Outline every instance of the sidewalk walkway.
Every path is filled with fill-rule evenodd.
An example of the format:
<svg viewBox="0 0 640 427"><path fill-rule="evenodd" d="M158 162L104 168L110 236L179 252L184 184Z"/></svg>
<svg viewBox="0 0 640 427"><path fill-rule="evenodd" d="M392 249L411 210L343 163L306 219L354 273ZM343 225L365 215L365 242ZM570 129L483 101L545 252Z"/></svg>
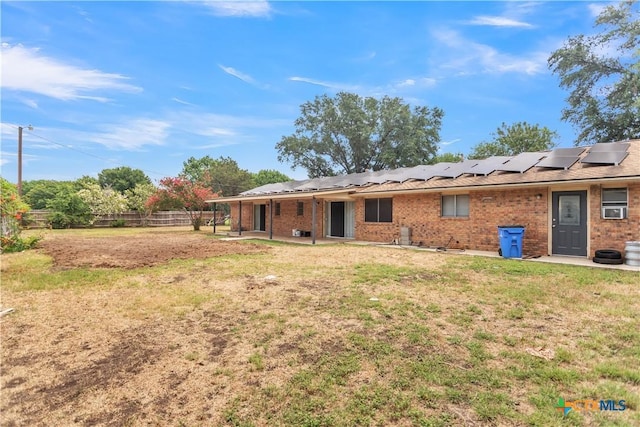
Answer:
<svg viewBox="0 0 640 427"><path fill-rule="evenodd" d="M343 243L343 244L366 245L376 246L409 250L418 250L434 252L439 252L445 254L453 254L477 256L496 258L503 258L496 252L481 251L471 250L459 250L455 249L445 250L413 246L407 246L388 244L382 244L375 242L357 241L352 239L334 238L316 238L317 245ZM558 256L542 256L535 258L514 259L521 261L541 262L589 267L640 272L640 266L630 266L625 264L613 265L596 263L589 259L584 257ZM253 239L270 240L268 234L263 232L244 232L239 237L237 232L218 233L225 236L220 240L246 240ZM293 237L274 236L272 240L276 241L299 244L306 244L311 245L313 240L309 237Z"/></svg>

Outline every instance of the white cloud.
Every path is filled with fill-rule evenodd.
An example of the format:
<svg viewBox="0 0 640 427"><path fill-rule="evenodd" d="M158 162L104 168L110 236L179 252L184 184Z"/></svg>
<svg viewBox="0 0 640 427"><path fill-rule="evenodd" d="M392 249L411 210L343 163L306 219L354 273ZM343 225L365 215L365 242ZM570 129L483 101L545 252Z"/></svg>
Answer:
<svg viewBox="0 0 640 427"><path fill-rule="evenodd" d="M452 69L462 75L482 73L496 74L505 73L515 73L531 75L542 73L546 70L548 52L544 51L534 52L521 56L516 56L500 52L496 49L488 45L479 43L466 39L454 30L441 30L433 33L435 38L445 47L446 56L439 56L438 61L443 68Z"/></svg>
<svg viewBox="0 0 640 427"><path fill-rule="evenodd" d="M177 103L185 105L193 106L194 104L191 103L183 100L176 97L173 97L172 100Z"/></svg>
<svg viewBox="0 0 640 427"><path fill-rule="evenodd" d="M436 86L437 80L433 78L424 77L422 78L414 79L410 78L402 81L394 85L395 89L410 88L428 88Z"/></svg>
<svg viewBox="0 0 640 427"><path fill-rule="evenodd" d="M91 133L86 133L85 137L87 141L100 144L111 149L120 149L136 151L141 149L147 145L164 145L169 133L170 123L166 121L149 119L136 119L123 123L104 126L101 132Z"/></svg>
<svg viewBox="0 0 640 427"><path fill-rule="evenodd" d="M81 8L76 6L75 8L78 14L83 17L85 21L89 23L93 23L93 21L90 16L90 15L88 12Z"/></svg>
<svg viewBox="0 0 640 427"><path fill-rule="evenodd" d="M270 4L264 0L238 1L214 1L201 1L195 2L208 8L215 16L238 17L268 17L271 15L272 11Z"/></svg>
<svg viewBox="0 0 640 427"><path fill-rule="evenodd" d="M460 141L461 139L459 138L454 139L449 141L441 141L440 144L446 146L453 144Z"/></svg>
<svg viewBox="0 0 640 427"><path fill-rule="evenodd" d="M139 87L126 83L127 77L118 74L106 73L99 70L81 68L41 54L38 49L29 49L19 45L11 45L2 43L2 74L1 87L5 89L34 93L61 100L89 99L101 102L109 101L106 97L94 95L95 92L106 90L135 93L143 90Z"/></svg>
<svg viewBox="0 0 640 427"><path fill-rule="evenodd" d="M354 61L359 62L363 62L373 60L377 55L378 54L374 51L372 51L355 58L354 57Z"/></svg>
<svg viewBox="0 0 640 427"><path fill-rule="evenodd" d="M587 6L590 13L592 17L596 17L600 15L609 4L596 3L592 3Z"/></svg>
<svg viewBox="0 0 640 427"><path fill-rule="evenodd" d="M472 25L504 27L532 28L535 27L527 22L520 21L502 16L477 16L472 20L467 22Z"/></svg>
<svg viewBox="0 0 640 427"><path fill-rule="evenodd" d="M359 89L358 86L343 84L344 83L328 82L310 78L294 76L287 79L290 81L301 82L324 87L336 90L345 91L356 91Z"/></svg>
<svg viewBox="0 0 640 427"><path fill-rule="evenodd" d="M212 127L204 129L203 129L198 133L205 136L214 136L212 137L222 136L226 137L231 136L235 136L236 132L233 130L224 128L216 127Z"/></svg>
<svg viewBox="0 0 640 427"><path fill-rule="evenodd" d="M38 109L38 104L35 100L29 99L22 99L21 102L29 107L33 109Z"/></svg>
<svg viewBox="0 0 640 427"><path fill-rule="evenodd" d="M256 85L256 81L250 76L247 74L241 72L231 67L227 67L219 64L219 68L223 70L224 72L241 80L247 83L254 85Z"/></svg>

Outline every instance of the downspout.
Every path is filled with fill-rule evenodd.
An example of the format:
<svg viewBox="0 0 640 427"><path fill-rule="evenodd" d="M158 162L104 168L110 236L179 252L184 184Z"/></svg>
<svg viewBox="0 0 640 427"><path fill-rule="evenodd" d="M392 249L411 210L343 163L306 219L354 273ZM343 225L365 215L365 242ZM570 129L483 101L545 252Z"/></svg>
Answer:
<svg viewBox="0 0 640 427"><path fill-rule="evenodd" d="M269 206L270 223L269 230L269 239L272 240L273 238L273 199L270 199Z"/></svg>
<svg viewBox="0 0 640 427"><path fill-rule="evenodd" d="M238 229L239 234L237 235L241 236L242 234L242 202L240 199L239 204L239 231Z"/></svg>
<svg viewBox="0 0 640 427"><path fill-rule="evenodd" d="M311 232L312 236L312 244L316 245L316 199L314 195L312 198L312 228Z"/></svg>

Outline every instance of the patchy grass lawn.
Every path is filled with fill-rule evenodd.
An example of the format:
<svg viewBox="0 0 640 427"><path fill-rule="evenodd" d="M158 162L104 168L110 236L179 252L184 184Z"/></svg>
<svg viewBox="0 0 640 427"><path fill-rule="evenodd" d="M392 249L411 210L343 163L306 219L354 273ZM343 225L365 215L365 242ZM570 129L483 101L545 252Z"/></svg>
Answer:
<svg viewBox="0 0 640 427"><path fill-rule="evenodd" d="M640 278L638 273L380 247L338 244L313 246L220 241L205 232L128 230L47 232L41 250L2 255L2 308L13 307L16 311L2 318L2 370L0 404L3 425L172 425L287 426L610 425L640 425ZM626 411L569 412L565 419L555 407L559 399L625 400ZM108 268L77 262L83 259L96 260L101 251L109 254ZM147 249L157 262L131 266L132 257L144 258ZM66 254L77 263L66 262L60 245L72 245L83 250ZM119 245L124 265L108 249ZM131 236L145 242L140 247Z"/></svg>

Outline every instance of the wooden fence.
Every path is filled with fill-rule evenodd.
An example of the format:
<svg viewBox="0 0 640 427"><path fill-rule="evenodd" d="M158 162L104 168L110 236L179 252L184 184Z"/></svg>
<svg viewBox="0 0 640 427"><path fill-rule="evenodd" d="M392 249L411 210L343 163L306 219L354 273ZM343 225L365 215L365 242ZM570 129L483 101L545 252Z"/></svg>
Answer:
<svg viewBox="0 0 640 427"><path fill-rule="evenodd" d="M110 227L115 220L124 220L124 227L130 227L147 226L154 227L191 225L190 217L186 211L161 211L152 213L149 217L142 218L138 212L134 211L129 211L121 214L98 217L93 223L92 227ZM27 215L28 221L27 228L48 228L49 224L47 218L50 212L46 210L32 210ZM214 212L210 211L203 211L203 226L212 225L212 221ZM216 224L222 224L225 220L225 212L218 211L216 214Z"/></svg>

